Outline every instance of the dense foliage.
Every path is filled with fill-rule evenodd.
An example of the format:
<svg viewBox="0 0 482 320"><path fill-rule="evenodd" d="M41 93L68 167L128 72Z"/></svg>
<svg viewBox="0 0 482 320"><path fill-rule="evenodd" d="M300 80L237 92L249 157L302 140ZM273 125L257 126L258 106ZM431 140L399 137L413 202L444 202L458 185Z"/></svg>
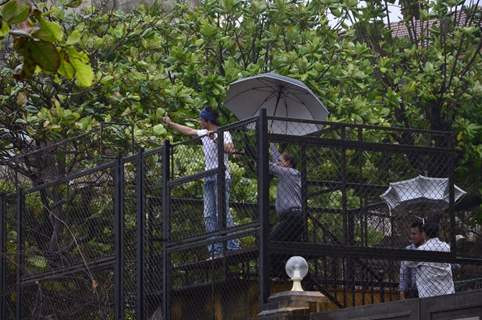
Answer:
<svg viewBox="0 0 482 320"><path fill-rule="evenodd" d="M10 30L15 50L5 52L6 63L3 67L0 88L2 141L2 158L73 135L96 126L101 121L125 121L135 126L135 138L145 146L156 144L170 135L160 123L160 117L168 111L176 120L194 124L199 107L206 103L220 108L228 83L241 77L271 70L303 80L319 95L331 112L330 120L423 128L457 130L457 139L463 154L460 164L460 171L479 173L482 155L480 99L482 94L480 67L480 12L448 1L419 2L419 6L404 8L404 21L410 37L393 37L390 28L385 25L385 4L375 2L363 9L355 2L312 1L305 3L225 0L221 1L208 1L194 10L182 4L168 13L156 6L127 13L84 10L82 14L73 14L65 8L42 4L34 8L17 1L10 1L2 6L2 37ZM327 11L339 20L336 26L329 25ZM87 55L94 70L95 80L89 75ZM15 81L19 64L25 79ZM37 72L28 72L27 65L36 66ZM480 175L474 174L472 183L480 181ZM227 121L233 119L221 109Z"/></svg>

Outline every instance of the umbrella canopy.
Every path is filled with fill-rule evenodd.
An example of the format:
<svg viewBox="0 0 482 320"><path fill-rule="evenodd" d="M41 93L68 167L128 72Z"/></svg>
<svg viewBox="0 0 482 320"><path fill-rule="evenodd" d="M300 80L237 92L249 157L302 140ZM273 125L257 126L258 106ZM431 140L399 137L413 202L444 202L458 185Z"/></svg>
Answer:
<svg viewBox="0 0 482 320"><path fill-rule="evenodd" d="M449 187L448 178L434 178L420 175L414 178L397 182L390 183L389 188L380 196L386 203L390 209L402 209L414 205L430 204L431 205L437 206L437 208L444 209L448 207L449 199ZM454 202L464 195L465 193L467 193L454 184Z"/></svg>
<svg viewBox="0 0 482 320"><path fill-rule="evenodd" d="M255 76L241 79L236 81L231 84L225 102L225 106L230 110L241 120L254 116L264 107L267 111L267 116L283 117L308 120L317 120L322 121L326 120L329 112L315 94L301 81L273 73L265 73ZM284 121L277 121L273 120L268 122L268 127L271 133L294 135L304 135L321 130L321 125Z"/></svg>

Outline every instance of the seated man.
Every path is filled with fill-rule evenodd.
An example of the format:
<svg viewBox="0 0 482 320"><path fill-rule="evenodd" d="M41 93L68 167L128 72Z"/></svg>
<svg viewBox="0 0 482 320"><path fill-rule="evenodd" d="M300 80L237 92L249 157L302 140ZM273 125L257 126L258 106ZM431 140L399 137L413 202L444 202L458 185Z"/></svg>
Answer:
<svg viewBox="0 0 482 320"><path fill-rule="evenodd" d="M273 228L271 235L271 241L302 241L304 230L304 218L301 210L302 206L301 202L301 175L299 171L295 169L295 158L286 152L281 155L272 143L270 149L273 162L269 162L269 171L278 178L277 192L276 196L275 205L276 212L278 216L278 222Z"/></svg>
<svg viewBox="0 0 482 320"><path fill-rule="evenodd" d="M452 267L450 263L430 262L411 262L410 265L416 267L416 281L418 293L420 298L443 295L455 293L452 275ZM442 241L438 239L439 227L437 223L426 223L423 227L425 243L418 247L417 250L428 251L450 252L450 247L448 243Z"/></svg>

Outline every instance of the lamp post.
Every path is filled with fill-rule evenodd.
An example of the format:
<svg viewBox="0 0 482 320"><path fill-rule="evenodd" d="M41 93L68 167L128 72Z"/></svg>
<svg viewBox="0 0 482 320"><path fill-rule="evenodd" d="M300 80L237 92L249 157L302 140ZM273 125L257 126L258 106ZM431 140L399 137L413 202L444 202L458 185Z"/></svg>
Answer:
<svg viewBox="0 0 482 320"><path fill-rule="evenodd" d="M291 291L304 291L302 287L301 282L308 272L308 265L306 261L303 257L299 256L293 256L286 262L285 269L287 274L293 282L293 285Z"/></svg>

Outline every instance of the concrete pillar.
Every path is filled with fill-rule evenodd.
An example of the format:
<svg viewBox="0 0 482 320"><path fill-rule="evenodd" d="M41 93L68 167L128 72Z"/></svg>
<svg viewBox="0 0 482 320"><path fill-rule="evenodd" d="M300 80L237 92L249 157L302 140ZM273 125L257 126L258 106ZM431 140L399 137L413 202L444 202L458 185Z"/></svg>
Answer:
<svg viewBox="0 0 482 320"><path fill-rule="evenodd" d="M285 291L283 292L277 293L270 296L268 303L263 306L263 310L258 315L258 320L308 320L311 313L319 312L326 309L326 308L330 303L328 299L322 294L316 291Z"/></svg>

